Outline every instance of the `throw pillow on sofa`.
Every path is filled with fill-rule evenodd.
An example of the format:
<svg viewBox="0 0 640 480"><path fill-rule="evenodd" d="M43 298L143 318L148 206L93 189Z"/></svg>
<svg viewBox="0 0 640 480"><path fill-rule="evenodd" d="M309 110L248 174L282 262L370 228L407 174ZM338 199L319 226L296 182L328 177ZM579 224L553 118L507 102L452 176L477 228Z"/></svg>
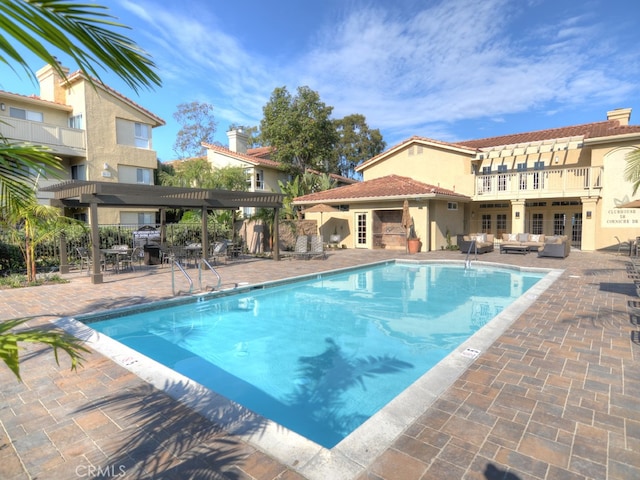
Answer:
<svg viewBox="0 0 640 480"><path fill-rule="evenodd" d="M529 234L527 233L519 233L518 236L517 241L522 242L527 242L529 238Z"/></svg>

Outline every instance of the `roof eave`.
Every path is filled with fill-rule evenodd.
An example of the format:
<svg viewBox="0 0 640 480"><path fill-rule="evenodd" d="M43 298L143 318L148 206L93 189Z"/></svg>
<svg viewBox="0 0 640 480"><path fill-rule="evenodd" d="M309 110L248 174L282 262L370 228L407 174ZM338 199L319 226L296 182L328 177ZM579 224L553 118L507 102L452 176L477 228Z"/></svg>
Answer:
<svg viewBox="0 0 640 480"><path fill-rule="evenodd" d="M382 201L396 201L413 200L417 201L424 200L433 200L435 199L456 201L461 202L470 202L472 199L468 197L460 195L454 195L438 193L397 195L387 196L350 197L333 199L306 201L292 201L293 205L308 205L322 203L330 205L340 205L354 203L379 202Z"/></svg>
<svg viewBox="0 0 640 480"><path fill-rule="evenodd" d="M600 137L588 138L584 139L584 144L593 145L600 144L623 141L627 140L631 141L636 139L640 139L640 132L635 132L631 133L628 133L616 135L609 135Z"/></svg>

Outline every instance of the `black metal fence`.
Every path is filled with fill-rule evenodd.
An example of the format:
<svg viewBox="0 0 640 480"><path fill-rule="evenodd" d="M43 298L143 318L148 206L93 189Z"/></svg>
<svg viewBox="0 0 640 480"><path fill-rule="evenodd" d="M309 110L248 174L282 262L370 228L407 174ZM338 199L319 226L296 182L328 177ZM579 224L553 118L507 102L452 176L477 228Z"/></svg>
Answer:
<svg viewBox="0 0 640 480"><path fill-rule="evenodd" d="M152 225L146 226L117 224L119 225L99 225L100 248L110 248L116 245L141 246L148 243L159 243L160 233L160 225ZM0 274L6 275L25 271L24 260L19 245L8 231L0 231ZM200 224L175 223L165 225L166 231L166 245L170 247L184 245L188 243L201 243L202 232ZM36 260L38 269L44 271L50 271L60 264L60 238L56 237L40 242L36 247ZM82 247L91 248L91 234L89 229L73 228L65 232L69 265L79 264L80 258L76 248ZM209 241L215 241L220 238L226 238L230 232L216 231L215 226L209 225Z"/></svg>

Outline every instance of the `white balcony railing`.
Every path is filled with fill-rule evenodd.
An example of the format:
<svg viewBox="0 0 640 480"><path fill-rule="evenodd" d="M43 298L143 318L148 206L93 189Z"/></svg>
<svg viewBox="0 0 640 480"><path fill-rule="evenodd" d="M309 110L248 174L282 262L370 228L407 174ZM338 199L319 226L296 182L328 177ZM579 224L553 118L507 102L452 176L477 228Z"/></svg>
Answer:
<svg viewBox="0 0 640 480"><path fill-rule="evenodd" d="M475 186L475 200L481 200L515 198L543 198L591 195L598 192L602 187L602 167L577 167L572 168L540 170L521 172L509 172L486 175L477 175Z"/></svg>
<svg viewBox="0 0 640 480"><path fill-rule="evenodd" d="M8 117L0 117L0 133L6 138L13 141L25 142L50 147L55 153L68 153L73 152L84 154L86 149L84 130L71 128Z"/></svg>

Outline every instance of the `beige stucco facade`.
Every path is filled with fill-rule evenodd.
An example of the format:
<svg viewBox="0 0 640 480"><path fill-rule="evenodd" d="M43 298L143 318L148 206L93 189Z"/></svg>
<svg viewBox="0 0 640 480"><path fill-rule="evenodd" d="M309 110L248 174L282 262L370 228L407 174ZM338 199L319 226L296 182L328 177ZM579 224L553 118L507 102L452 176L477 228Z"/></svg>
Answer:
<svg viewBox="0 0 640 480"><path fill-rule="evenodd" d="M423 242L422 251L445 248L459 234L486 232L500 238L502 233L525 233L569 236L573 247L588 251L617 247L616 235L624 242L640 235L640 209L618 207L640 196L633 196L633 184L624 180L628 154L640 148L640 126L630 125L630 108L608 111L606 121L563 128L455 143L442 142L420 137L412 137L358 166L365 183L395 175L408 177L434 187L448 189L463 197L454 201L438 195L408 197L416 232ZM398 228L402 199L389 197L384 191L365 200L354 195L344 199L338 189L330 195L300 197L296 204L310 206L315 203L325 203L341 208L339 213L325 214L323 220L327 225L337 215L346 222L343 228L349 233L340 241L350 248L398 248L398 245L379 244L375 237L385 234L376 225L376 217L387 211L395 211L389 224L383 224L381 228ZM305 217L320 221L320 214L310 213Z"/></svg>
<svg viewBox="0 0 640 480"><path fill-rule="evenodd" d="M0 126L0 131L9 141L30 143L45 146L60 158L63 169L58 178L39 179L39 186L43 187L69 179L105 181L109 182L153 184L154 172L157 167L157 156L152 143L152 129L164 125L164 121L114 90L96 81L91 83L80 72L69 75L65 67L66 79L61 78L51 66L46 66L36 73L40 84L40 95L29 97L0 91L0 119L6 123ZM144 209L106 209L100 209L98 220L100 224L147 223L145 219L155 223L156 210ZM85 209L66 213L90 221ZM38 193L39 199L46 201L46 194Z"/></svg>

